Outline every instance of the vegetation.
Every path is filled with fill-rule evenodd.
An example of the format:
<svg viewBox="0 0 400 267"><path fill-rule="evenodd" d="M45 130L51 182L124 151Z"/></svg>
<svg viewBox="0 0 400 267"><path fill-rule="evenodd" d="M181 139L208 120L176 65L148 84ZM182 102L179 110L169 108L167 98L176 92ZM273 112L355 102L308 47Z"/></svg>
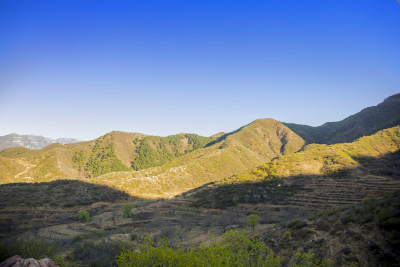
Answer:
<svg viewBox="0 0 400 267"><path fill-rule="evenodd" d="M210 137L204 137L194 134L187 134L183 135L173 135L165 137L148 136L139 142L139 140L134 140L135 143L139 143L136 149L137 156L131 164L134 170L139 170L159 166L171 161L175 158L205 146L214 139ZM187 137L187 146L182 140Z"/></svg>
<svg viewBox="0 0 400 267"><path fill-rule="evenodd" d="M316 257L312 253L308 253L304 252L302 253L297 253L294 259L295 263L294 267L306 267L310 266L315 267L325 267L334 266L332 261L328 259L323 259L321 260Z"/></svg>
<svg viewBox="0 0 400 267"><path fill-rule="evenodd" d="M79 170L80 170L84 169L86 160L86 156L83 150L81 150L79 151L74 153L74 154L72 159L74 163L75 163Z"/></svg>
<svg viewBox="0 0 400 267"><path fill-rule="evenodd" d="M360 166L359 162L363 162L365 157L378 157L388 153L396 152L400 147L400 125L392 128L383 130L371 136L363 137L352 143L340 144L332 145L328 146L315 144L306 146L303 151L282 156L257 168L257 169L239 175L235 175L225 179L217 184L222 185L255 181L267 181L277 177L289 177L305 175L330 175L341 176L346 175L347 170Z"/></svg>
<svg viewBox="0 0 400 267"><path fill-rule="evenodd" d="M124 217L130 218L128 217L131 217L133 215L133 211L134 205L133 203L126 203L122 206L122 210Z"/></svg>
<svg viewBox="0 0 400 267"><path fill-rule="evenodd" d="M288 223L288 227L291 228L299 229L307 225L308 224L304 221L300 219L294 219Z"/></svg>
<svg viewBox="0 0 400 267"><path fill-rule="evenodd" d="M105 147L101 147L101 140L97 140L93 148L91 153L88 158L88 160L85 166L85 170L89 173L90 176L96 177L100 175L112 172L123 171L129 171L129 169L123 164L121 160L119 160L115 154L114 146L115 145L111 144ZM77 159L80 156L75 155Z"/></svg>
<svg viewBox="0 0 400 267"><path fill-rule="evenodd" d="M44 241L38 240L28 240L24 241L20 241L16 243L13 247L7 248L3 246L0 247L1 251L0 258L0 262L6 259L15 255L19 255L21 257L25 259L31 258L38 259L49 258L59 266L61 267L68 266L66 261L62 254L62 248L53 244L48 243Z"/></svg>
<svg viewBox="0 0 400 267"><path fill-rule="evenodd" d="M203 245L199 247L186 250L182 248L175 249L170 247L165 239L156 244L148 237L143 244L139 246L139 251L125 249L117 258L117 265L121 267L136 266L279 266L279 257L275 257L273 252L269 249L258 239L250 239L248 233L244 231L242 232L231 230L223 235L222 242L218 244L213 239L208 246Z"/></svg>
<svg viewBox="0 0 400 267"><path fill-rule="evenodd" d="M282 204L291 196L302 190L302 185L294 183L292 184L285 184L279 179L275 179L251 182L253 181L245 180L241 182L242 175L236 175L234 176L216 183L211 187L200 191L195 194L195 200L191 205L195 207L204 207L223 208L223 209L243 203L255 204L258 203L264 203L268 202L274 204Z"/></svg>
<svg viewBox="0 0 400 267"><path fill-rule="evenodd" d="M90 217L90 215L88 211L84 210L80 210L78 213L78 218L81 222L85 222L89 221Z"/></svg>
<svg viewBox="0 0 400 267"><path fill-rule="evenodd" d="M200 136L196 134L185 134L185 136L188 140L188 145L189 143L192 147L192 150L198 149L207 146L210 142L214 141L214 138L210 137L206 137Z"/></svg>
<svg viewBox="0 0 400 267"><path fill-rule="evenodd" d="M247 218L247 222L248 226L252 229L253 232L259 223L260 217L258 215L254 214L250 214Z"/></svg>

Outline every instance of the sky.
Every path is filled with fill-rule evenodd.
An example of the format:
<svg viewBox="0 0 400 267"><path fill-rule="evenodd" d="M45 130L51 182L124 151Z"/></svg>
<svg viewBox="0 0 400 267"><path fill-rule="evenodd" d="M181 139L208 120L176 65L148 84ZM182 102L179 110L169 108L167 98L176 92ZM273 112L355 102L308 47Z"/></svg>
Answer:
<svg viewBox="0 0 400 267"><path fill-rule="evenodd" d="M220 132L230 132L259 118L272 118L282 121L317 126L329 121L339 121L369 106L377 105L387 97L400 92L400 3L395 0L341 0L335 1L299 0L173 0L169 1L139 0L56 0L0 0L0 136L12 133L41 135L54 138L67 137L90 140L115 130L164 136L184 132L208 136Z"/></svg>

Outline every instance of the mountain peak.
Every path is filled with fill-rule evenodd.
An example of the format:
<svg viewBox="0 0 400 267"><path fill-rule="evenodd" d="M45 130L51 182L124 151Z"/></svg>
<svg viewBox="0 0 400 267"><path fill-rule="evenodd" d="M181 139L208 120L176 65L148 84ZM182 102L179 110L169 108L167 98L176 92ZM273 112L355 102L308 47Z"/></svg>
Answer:
<svg viewBox="0 0 400 267"><path fill-rule="evenodd" d="M389 102L400 101L400 93L393 95L385 99L384 102Z"/></svg>

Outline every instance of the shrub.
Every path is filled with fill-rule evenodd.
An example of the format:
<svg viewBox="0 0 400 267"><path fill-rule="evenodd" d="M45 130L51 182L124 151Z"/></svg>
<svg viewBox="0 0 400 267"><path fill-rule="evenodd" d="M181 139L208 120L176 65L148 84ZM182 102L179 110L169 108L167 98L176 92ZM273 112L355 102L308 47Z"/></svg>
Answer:
<svg viewBox="0 0 400 267"><path fill-rule="evenodd" d="M249 227L254 231L256 227L259 223L260 217L258 215L254 214L250 214L247 218L247 222Z"/></svg>
<svg viewBox="0 0 400 267"><path fill-rule="evenodd" d="M59 267L65 266L65 262L64 257L60 256L60 252L58 248L54 245L40 241L36 240L34 241L26 241L18 242L15 251L12 251L13 253L22 257L23 258L32 258L37 259L48 258L55 262Z"/></svg>
<svg viewBox="0 0 400 267"><path fill-rule="evenodd" d="M303 227L308 224L306 222L300 219L295 219L293 220L288 223L288 227L296 229L299 229Z"/></svg>
<svg viewBox="0 0 400 267"><path fill-rule="evenodd" d="M322 266L326 267L330 266L334 266L332 261L328 259L317 259L312 253L308 253L302 252L304 253L297 253L294 258L295 264L294 266L299 267L303 267L310 266L317 267Z"/></svg>
<svg viewBox="0 0 400 267"><path fill-rule="evenodd" d="M130 250L124 249L117 258L116 262L118 266L122 267L135 266L279 266L280 261L278 257L274 257L274 253L269 249L258 239L250 239L247 231L240 232L231 230L223 235L222 242L218 245L215 240L210 240L210 246L202 245L198 247L185 250L181 248L176 249L169 247L165 239L155 244L149 237L145 238L145 243L139 246L139 250Z"/></svg>
<svg viewBox="0 0 400 267"><path fill-rule="evenodd" d="M90 217L90 215L88 211L84 210L80 210L78 213L78 217L81 222L85 222L89 221Z"/></svg>
<svg viewBox="0 0 400 267"><path fill-rule="evenodd" d="M133 203L126 203L122 206L122 210L124 217L130 218L128 217L131 217L133 215L133 211L134 205Z"/></svg>
<svg viewBox="0 0 400 267"><path fill-rule="evenodd" d="M290 238L291 236L291 232L290 231L286 231L283 233L283 237L286 238Z"/></svg>

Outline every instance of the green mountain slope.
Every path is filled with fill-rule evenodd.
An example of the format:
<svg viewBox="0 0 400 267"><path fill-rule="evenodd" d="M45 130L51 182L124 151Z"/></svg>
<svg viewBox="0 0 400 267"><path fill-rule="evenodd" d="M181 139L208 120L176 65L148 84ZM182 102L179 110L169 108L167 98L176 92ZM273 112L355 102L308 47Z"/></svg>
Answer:
<svg viewBox="0 0 400 267"><path fill-rule="evenodd" d="M380 130L392 127L400 124L400 94L396 94L384 100L384 102L376 106L366 108L359 112L341 121L335 122L330 122L318 127L314 127L290 123L283 123L303 138L307 143L330 144L351 142L360 137L372 134Z"/></svg>
<svg viewBox="0 0 400 267"><path fill-rule="evenodd" d="M177 157L198 149L204 146L209 142L215 140L215 138L209 137L204 137L193 134L182 134L165 137L150 136L134 133L112 132L97 139L87 142L81 142L67 145L53 144L40 150L32 150L20 147L10 148L4 150L0 152L0 156L4 157L4 166L11 166L18 165L25 166L25 169L17 168L2 168L1 177L0 182L47 181L58 179L79 179L95 177L111 172L128 171L135 169L143 169L161 165L170 161Z"/></svg>
<svg viewBox="0 0 400 267"><path fill-rule="evenodd" d="M301 149L304 145L304 140L281 123L272 119L260 119L229 134L224 135L215 141L203 148L179 157L159 167L134 172L112 173L99 177L99 183L104 183L134 195L138 195L148 197L173 196L209 182L219 180L237 173L243 172L281 155L293 153Z"/></svg>

